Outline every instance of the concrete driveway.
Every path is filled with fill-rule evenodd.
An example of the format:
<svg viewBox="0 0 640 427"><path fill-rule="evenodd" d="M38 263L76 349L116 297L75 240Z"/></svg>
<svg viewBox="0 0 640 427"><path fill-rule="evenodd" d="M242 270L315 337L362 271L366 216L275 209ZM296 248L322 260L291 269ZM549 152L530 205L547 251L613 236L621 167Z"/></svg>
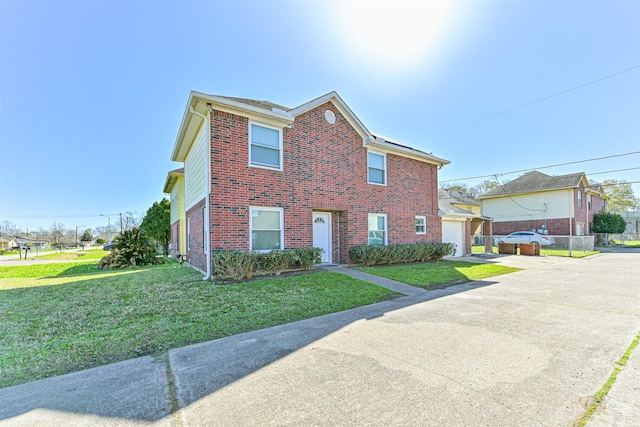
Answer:
<svg viewBox="0 0 640 427"><path fill-rule="evenodd" d="M0 390L0 425L50 424L107 425L249 426L253 425L488 426L571 426L583 413L591 397L604 385L622 355L640 331L640 250L621 253L608 253L581 259L506 256L483 258L485 262L528 265L528 270L475 283L429 292L418 291L397 300L170 351L165 361L144 358ZM640 426L640 360L638 348L618 378L605 403L588 426Z"/></svg>

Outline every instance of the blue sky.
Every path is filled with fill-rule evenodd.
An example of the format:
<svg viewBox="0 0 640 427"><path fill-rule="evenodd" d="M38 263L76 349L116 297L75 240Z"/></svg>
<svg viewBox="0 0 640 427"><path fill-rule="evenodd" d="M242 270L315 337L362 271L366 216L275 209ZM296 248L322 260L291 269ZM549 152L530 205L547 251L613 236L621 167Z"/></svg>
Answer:
<svg viewBox="0 0 640 427"><path fill-rule="evenodd" d="M143 213L161 197L167 171L181 166L169 160L189 91L267 100L292 108L335 89L359 118L371 131L453 161L440 171L440 179L475 185L483 179L461 179L640 151L640 0L520 1L511 0L430 2L310 1L64 1L0 0L0 219L33 230L59 221L69 228L103 226L122 212ZM640 167L640 155L636 154L540 170L549 174L585 172L589 178L640 181L640 169L602 174L607 171ZM516 178L519 174L499 175L502 181ZM640 195L640 184L634 184L635 195Z"/></svg>

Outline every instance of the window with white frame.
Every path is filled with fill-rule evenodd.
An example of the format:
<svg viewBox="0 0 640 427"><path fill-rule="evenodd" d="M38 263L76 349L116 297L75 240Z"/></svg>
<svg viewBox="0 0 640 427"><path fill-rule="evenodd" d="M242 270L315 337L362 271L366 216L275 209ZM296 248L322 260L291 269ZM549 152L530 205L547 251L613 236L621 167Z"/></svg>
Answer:
<svg viewBox="0 0 640 427"><path fill-rule="evenodd" d="M386 185L386 155L369 151L368 154L368 183L382 185Z"/></svg>
<svg viewBox="0 0 640 427"><path fill-rule="evenodd" d="M426 234L426 217L424 216L416 216L415 218L415 222L416 234Z"/></svg>
<svg viewBox="0 0 640 427"><path fill-rule="evenodd" d="M187 248L188 250L192 249L190 247L191 238L190 233L191 235L190 217L187 217Z"/></svg>
<svg viewBox="0 0 640 427"><path fill-rule="evenodd" d="M276 249L284 249L283 226L283 208L259 207L250 207L250 218L251 250L260 251L270 251Z"/></svg>
<svg viewBox="0 0 640 427"><path fill-rule="evenodd" d="M592 206L592 196L593 195L589 194L587 196L587 206L588 210L591 210Z"/></svg>
<svg viewBox="0 0 640 427"><path fill-rule="evenodd" d="M577 196L577 202L578 208L582 208L582 192L579 190L578 189Z"/></svg>
<svg viewBox="0 0 640 427"><path fill-rule="evenodd" d="M250 123L249 128L249 133L250 147L249 162L251 166L255 166L282 170L282 133L281 129Z"/></svg>
<svg viewBox="0 0 640 427"><path fill-rule="evenodd" d="M368 214L368 245L387 245L387 218L386 214Z"/></svg>

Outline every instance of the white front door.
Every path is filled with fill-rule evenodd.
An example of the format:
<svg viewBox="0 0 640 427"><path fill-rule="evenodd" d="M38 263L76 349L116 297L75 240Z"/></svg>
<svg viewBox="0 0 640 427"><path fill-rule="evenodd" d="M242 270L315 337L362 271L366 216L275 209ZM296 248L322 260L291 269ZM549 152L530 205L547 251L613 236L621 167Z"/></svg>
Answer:
<svg viewBox="0 0 640 427"><path fill-rule="evenodd" d="M313 247L317 247L323 249L322 258L321 257L323 263L332 263L331 233L331 214L323 212L313 212Z"/></svg>

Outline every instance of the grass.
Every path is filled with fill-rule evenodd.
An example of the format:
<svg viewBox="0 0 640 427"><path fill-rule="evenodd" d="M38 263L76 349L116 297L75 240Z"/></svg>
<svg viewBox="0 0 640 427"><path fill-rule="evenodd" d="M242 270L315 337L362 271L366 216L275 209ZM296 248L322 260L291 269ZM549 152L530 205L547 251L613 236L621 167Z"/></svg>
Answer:
<svg viewBox="0 0 640 427"><path fill-rule="evenodd" d="M614 242L615 244L620 245L627 248L640 248L640 240L624 240L626 241L619 240L615 240Z"/></svg>
<svg viewBox="0 0 640 427"><path fill-rule="evenodd" d="M393 298L399 295L384 288L343 275L327 271L258 280L222 286L203 281L201 274L192 269L179 267L174 263L161 266L111 271L98 270L96 262L46 264L20 267L0 268L0 388L146 355L159 355L170 349L293 321L344 310Z"/></svg>
<svg viewBox="0 0 640 427"><path fill-rule="evenodd" d="M557 256L579 258L585 257L596 254L600 253L600 251L585 251L585 252L573 250L570 256L568 249L554 248L542 247L541 251L541 255L552 256ZM472 246L472 253L484 253L485 250L484 246L477 246ZM493 253L498 253L498 249L494 245L493 249ZM640 244L637 246L640 247Z"/></svg>
<svg viewBox="0 0 640 427"><path fill-rule="evenodd" d="M634 350L640 343L640 335L639 333L619 361L616 362L612 373L603 386L595 395L592 402L587 409L584 416L578 422L577 426L581 427L586 425L592 416L602 403L602 402L609 392L615 382L618 375L626 365L629 358Z"/></svg>
<svg viewBox="0 0 640 427"><path fill-rule="evenodd" d="M358 270L426 289L434 289L449 285L470 281L480 280L488 277L511 273L522 270L517 268L485 263L473 263L462 261L440 261L426 263L390 266L364 267Z"/></svg>
<svg viewBox="0 0 640 427"><path fill-rule="evenodd" d="M111 252L105 251L101 248L98 249L93 249L82 251L58 252L48 253L44 255L38 255L36 258L36 254L30 250L28 259L51 260L76 260L80 261L91 260L98 260Z"/></svg>
<svg viewBox="0 0 640 427"><path fill-rule="evenodd" d="M589 256L600 253L600 251L582 251L572 250L570 255L568 249L551 248L547 248L543 247L541 250L541 255L566 257L581 258Z"/></svg>

